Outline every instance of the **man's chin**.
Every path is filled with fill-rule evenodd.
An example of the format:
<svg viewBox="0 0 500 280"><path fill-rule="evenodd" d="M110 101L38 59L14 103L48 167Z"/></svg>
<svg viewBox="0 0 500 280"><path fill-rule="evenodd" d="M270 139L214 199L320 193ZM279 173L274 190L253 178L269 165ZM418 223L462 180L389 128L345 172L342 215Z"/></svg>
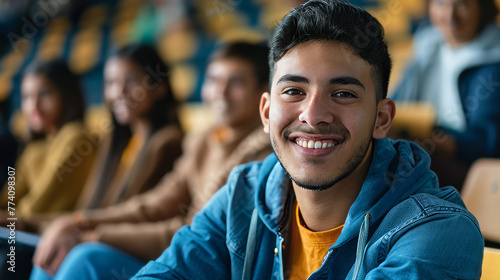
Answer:
<svg viewBox="0 0 500 280"><path fill-rule="evenodd" d="M323 183L321 182L306 182L298 180L294 178L289 174L287 173L290 179L298 186L304 189L310 190L313 191L322 191L326 190L330 188L337 183L337 180L332 181Z"/></svg>

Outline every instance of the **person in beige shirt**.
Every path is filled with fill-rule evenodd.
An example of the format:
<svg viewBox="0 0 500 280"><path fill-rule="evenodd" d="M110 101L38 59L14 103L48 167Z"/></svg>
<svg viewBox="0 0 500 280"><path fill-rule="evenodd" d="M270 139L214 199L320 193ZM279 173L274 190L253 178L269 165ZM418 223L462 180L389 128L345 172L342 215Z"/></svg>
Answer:
<svg viewBox="0 0 500 280"><path fill-rule="evenodd" d="M184 141L183 154L174 167L173 171L164 176L160 184L153 189L118 205L95 211L78 212L56 220L43 235L34 256L35 267L31 279L50 279L50 275L63 279L69 276L71 279L84 278L90 270L93 275L104 279L114 277L114 273L131 276L148 260L157 258L165 248L169 246L172 236L182 225L189 224L193 217L225 182L232 168L239 164L263 159L272 152L269 139L263 130L258 109L261 94L267 90L269 72L267 60L268 49L265 45L236 42L223 45L213 53L209 62L202 90L202 98L214 110L216 122L214 126L199 135L191 135ZM103 243L83 243L73 249L76 244L87 241L98 241Z"/></svg>

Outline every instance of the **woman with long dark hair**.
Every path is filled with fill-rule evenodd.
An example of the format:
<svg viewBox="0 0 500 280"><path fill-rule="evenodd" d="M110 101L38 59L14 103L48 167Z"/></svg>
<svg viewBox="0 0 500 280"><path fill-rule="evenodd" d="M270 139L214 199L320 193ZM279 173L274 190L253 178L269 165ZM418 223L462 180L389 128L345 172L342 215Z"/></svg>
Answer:
<svg viewBox="0 0 500 280"><path fill-rule="evenodd" d="M80 200L77 208L84 209L91 209L105 207L127 199L136 194L141 193L155 186L164 174L170 171L176 158L181 154L181 144L183 135L178 118L178 104L174 97L168 77L169 69L153 48L145 45L132 45L120 49L112 54L106 61L104 72L104 96L106 104L111 112L112 125L108 131L102 131L106 135L99 148L98 159L84 194Z"/></svg>
<svg viewBox="0 0 500 280"><path fill-rule="evenodd" d="M51 213L72 210L83 188L95 157L95 148L92 140L88 138L83 124L84 110L84 100L78 77L71 72L63 61L57 60L49 62L35 62L28 66L24 73L21 86L22 102L22 111L26 118L28 126L27 143L14 168L15 175L5 185L1 199L1 204L4 209L12 205L16 210L15 214L17 218L28 218L33 215Z"/></svg>

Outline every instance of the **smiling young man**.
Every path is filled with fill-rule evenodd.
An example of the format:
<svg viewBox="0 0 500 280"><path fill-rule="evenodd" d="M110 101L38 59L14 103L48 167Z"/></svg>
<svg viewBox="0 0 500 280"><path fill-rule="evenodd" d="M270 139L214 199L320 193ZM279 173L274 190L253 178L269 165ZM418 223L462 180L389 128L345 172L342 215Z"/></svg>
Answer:
<svg viewBox="0 0 500 280"><path fill-rule="evenodd" d="M468 279L479 279L481 272L483 239L475 219L465 208L457 191L452 188L439 188L436 176L429 168L429 157L421 148L410 142L388 140L385 136L391 124L395 110L394 102L386 97L391 65L381 26L376 19L360 8L340 1L311 1L292 10L279 24L270 42L271 93L263 93L260 106L261 117L275 152L262 162L243 165L234 169L226 184L194 219L191 227L184 227L175 235L170 247L155 261L150 262L136 275L135 279L345 279Z"/></svg>

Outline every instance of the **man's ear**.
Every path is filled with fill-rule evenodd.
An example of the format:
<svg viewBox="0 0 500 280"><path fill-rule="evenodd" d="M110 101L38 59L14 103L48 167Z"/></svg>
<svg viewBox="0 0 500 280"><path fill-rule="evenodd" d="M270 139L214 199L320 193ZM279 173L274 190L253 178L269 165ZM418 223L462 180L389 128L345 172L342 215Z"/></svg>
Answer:
<svg viewBox="0 0 500 280"><path fill-rule="evenodd" d="M262 124L263 122L264 128L264 132L269 133L269 120L270 100L270 95L268 92L264 92L261 97L261 99L259 108Z"/></svg>
<svg viewBox="0 0 500 280"><path fill-rule="evenodd" d="M395 115L396 108L393 99L386 98L378 102L377 109L377 117L375 125L373 132L372 137L376 139L380 139L386 137L387 134L390 128Z"/></svg>

